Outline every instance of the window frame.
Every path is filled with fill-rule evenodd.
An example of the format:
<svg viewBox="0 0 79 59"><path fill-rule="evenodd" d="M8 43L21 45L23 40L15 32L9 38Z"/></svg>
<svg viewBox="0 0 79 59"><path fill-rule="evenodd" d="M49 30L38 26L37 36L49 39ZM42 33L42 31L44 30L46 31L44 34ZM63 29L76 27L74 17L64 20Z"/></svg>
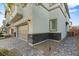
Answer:
<svg viewBox="0 0 79 59"><path fill-rule="evenodd" d="M50 19L49 22L49 31L57 31L57 19L56 18L54 19ZM52 25L53 21L55 21L56 25L55 23L55 27L54 29Z"/></svg>

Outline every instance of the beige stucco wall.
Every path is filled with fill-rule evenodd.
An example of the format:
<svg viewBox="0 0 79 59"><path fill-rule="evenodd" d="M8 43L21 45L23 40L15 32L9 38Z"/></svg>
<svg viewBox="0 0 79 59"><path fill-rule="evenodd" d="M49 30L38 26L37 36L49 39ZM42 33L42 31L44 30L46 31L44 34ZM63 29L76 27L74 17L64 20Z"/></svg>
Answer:
<svg viewBox="0 0 79 59"><path fill-rule="evenodd" d="M48 22L49 16L49 12L42 7L40 6L36 6L35 4L33 5L32 6L32 18L33 22L32 20L33 24L33 33L45 33L49 32L49 20Z"/></svg>
<svg viewBox="0 0 79 59"><path fill-rule="evenodd" d="M66 22L66 18L65 17L59 9L59 13L58 16L59 14L59 19L61 19L57 22L60 22L58 24L58 28L59 30L62 34L62 39L66 37L67 33L67 28L65 22Z"/></svg>
<svg viewBox="0 0 79 59"><path fill-rule="evenodd" d="M23 9L23 19L27 21L28 23L28 27L29 33L30 35L33 31L32 27L33 29L32 20L32 5L34 4L29 3L31 4L26 4L28 5L24 8ZM28 20L31 20L29 23Z"/></svg>
<svg viewBox="0 0 79 59"><path fill-rule="evenodd" d="M27 4L27 6L23 8L19 7L18 8L16 14L18 12L22 13L23 17L22 19L14 23L14 26L16 26L22 23L27 22L28 24L26 25L30 27L28 27L29 31L28 33L32 33L32 4ZM31 20L29 23L28 20ZM16 30L14 31L17 31L17 27Z"/></svg>
<svg viewBox="0 0 79 59"><path fill-rule="evenodd" d="M61 39L64 39L67 34L67 28L65 22L69 19L65 18L65 17L62 12L59 8L53 10L49 12L42 7L41 6L37 6L33 5L32 8L32 18L33 22L32 20L33 26L33 33L45 33L49 32L49 19L57 19L57 31L52 31L52 33L61 33Z"/></svg>
<svg viewBox="0 0 79 59"><path fill-rule="evenodd" d="M67 29L65 24L66 20L63 14L59 8L55 9L54 10L50 12L50 17L48 18L53 19L57 19L57 32L53 31L51 32L57 33L61 33L61 37L62 39L66 36L67 32L67 30L65 29Z"/></svg>
<svg viewBox="0 0 79 59"><path fill-rule="evenodd" d="M16 25L24 21L26 21L31 20L28 25L29 34L36 33L48 33L49 31L49 19L55 19L56 17L57 21L57 31L56 32L54 31L51 32L57 33L61 33L62 37L62 39L65 37L67 33L67 29L65 23L67 20L67 18L65 18L62 12L59 8L53 10L49 12L45 9L39 5L39 6L35 4L28 4L25 8L24 7L22 11L23 17L20 21L19 21L14 24ZM45 5L48 7L48 5L44 4ZM17 29L16 30L17 32Z"/></svg>

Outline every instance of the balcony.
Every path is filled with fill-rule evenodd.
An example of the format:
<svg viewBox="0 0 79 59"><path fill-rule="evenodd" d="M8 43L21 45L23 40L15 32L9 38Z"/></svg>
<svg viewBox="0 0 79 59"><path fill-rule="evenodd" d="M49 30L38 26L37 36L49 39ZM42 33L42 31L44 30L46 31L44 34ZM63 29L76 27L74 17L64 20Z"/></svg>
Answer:
<svg viewBox="0 0 79 59"><path fill-rule="evenodd" d="M16 13L16 14L11 21L13 22L13 23L18 21L19 20L23 18L23 15L18 13Z"/></svg>
<svg viewBox="0 0 79 59"><path fill-rule="evenodd" d="M22 19L23 17L23 13L22 15L23 11L22 8L17 6L16 7L12 13L11 22L12 23L16 22Z"/></svg>

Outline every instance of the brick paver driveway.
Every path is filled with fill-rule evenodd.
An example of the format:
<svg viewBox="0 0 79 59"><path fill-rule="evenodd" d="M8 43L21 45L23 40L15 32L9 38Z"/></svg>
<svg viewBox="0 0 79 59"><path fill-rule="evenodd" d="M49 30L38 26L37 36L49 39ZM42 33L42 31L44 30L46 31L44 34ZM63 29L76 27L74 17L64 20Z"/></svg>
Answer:
<svg viewBox="0 0 79 59"><path fill-rule="evenodd" d="M33 47L29 46L25 41L19 39L13 38L9 38L1 40L0 41L0 48L5 48L12 49L16 49L14 50L18 49L21 54L19 55L33 56L39 56L44 55L57 56L70 56L75 55L73 56L77 55L77 53L75 43L75 39L72 37L68 37L68 38L58 43L58 42L51 41L51 42L48 43L48 41L43 43L41 43ZM48 49L48 47L49 43L50 43L51 49L50 53L46 52ZM47 50L46 51L46 49L47 49Z"/></svg>
<svg viewBox="0 0 79 59"><path fill-rule="evenodd" d="M77 54L76 42L74 37L68 37L68 38L62 41L59 45L53 52L51 50L51 55L60 56L76 56Z"/></svg>

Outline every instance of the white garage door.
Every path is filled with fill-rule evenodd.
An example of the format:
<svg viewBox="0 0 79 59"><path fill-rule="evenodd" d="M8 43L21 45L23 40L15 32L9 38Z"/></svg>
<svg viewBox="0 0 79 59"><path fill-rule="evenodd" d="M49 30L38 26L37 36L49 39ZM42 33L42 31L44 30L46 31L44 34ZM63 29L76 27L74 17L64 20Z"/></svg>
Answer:
<svg viewBox="0 0 79 59"><path fill-rule="evenodd" d="M18 35L20 39L22 39L27 40L28 30L28 26L26 25L22 25L24 26L19 26L18 29Z"/></svg>

